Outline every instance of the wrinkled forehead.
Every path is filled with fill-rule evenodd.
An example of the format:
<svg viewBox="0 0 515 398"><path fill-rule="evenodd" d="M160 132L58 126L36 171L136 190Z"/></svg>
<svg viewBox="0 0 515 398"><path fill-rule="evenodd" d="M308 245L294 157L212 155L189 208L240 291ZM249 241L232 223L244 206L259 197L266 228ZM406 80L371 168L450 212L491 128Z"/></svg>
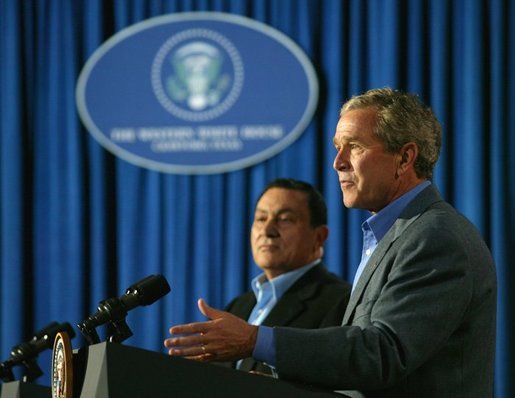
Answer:
<svg viewBox="0 0 515 398"><path fill-rule="evenodd" d="M366 108L362 109L360 108L347 111L341 115L336 126L333 142L345 140L345 141L354 140L368 136L378 139L376 131L377 125L377 111L372 108Z"/></svg>

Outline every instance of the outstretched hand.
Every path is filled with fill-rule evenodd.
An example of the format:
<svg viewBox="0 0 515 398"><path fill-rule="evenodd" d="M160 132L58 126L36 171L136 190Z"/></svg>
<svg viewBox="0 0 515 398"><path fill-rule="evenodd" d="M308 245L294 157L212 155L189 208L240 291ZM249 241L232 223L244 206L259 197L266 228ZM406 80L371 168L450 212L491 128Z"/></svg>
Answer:
<svg viewBox="0 0 515 398"><path fill-rule="evenodd" d="M251 356L256 342L258 327L249 324L243 320L227 312L210 307L203 299L198 299L198 306L201 313L207 317L208 321L175 326L170 329L170 334L180 336L166 339L163 344L169 348L169 356L179 356L201 361L233 361Z"/></svg>

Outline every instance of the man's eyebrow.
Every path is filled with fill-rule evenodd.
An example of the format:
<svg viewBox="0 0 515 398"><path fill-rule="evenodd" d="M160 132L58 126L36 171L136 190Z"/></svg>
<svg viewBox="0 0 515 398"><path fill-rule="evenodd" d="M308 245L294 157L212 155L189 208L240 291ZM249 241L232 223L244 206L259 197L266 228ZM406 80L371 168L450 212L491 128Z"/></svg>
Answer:
<svg viewBox="0 0 515 398"><path fill-rule="evenodd" d="M333 144L336 148L337 147L341 145L346 145L355 144L361 146L361 147L370 148L380 145L383 145L379 142L375 141L376 142L373 141L369 138L363 139L362 137L356 136L351 136L347 135L342 137L341 136L337 139L333 137Z"/></svg>
<svg viewBox="0 0 515 398"><path fill-rule="evenodd" d="M287 207L284 208L282 208L275 212L274 214L295 213L297 212L294 209ZM269 211L261 208L256 208L255 212L265 213L269 213Z"/></svg>
<svg viewBox="0 0 515 398"><path fill-rule="evenodd" d="M358 136L354 135L350 135L346 134L347 135L339 135L338 138L334 137L333 138L333 143L335 144L341 142L352 142L361 141L361 138Z"/></svg>

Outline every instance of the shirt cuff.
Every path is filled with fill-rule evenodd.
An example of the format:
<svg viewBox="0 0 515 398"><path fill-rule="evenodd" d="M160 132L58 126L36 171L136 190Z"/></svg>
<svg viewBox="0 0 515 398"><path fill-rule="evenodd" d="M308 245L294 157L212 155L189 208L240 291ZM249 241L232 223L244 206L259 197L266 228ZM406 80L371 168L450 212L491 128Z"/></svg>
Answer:
<svg viewBox="0 0 515 398"><path fill-rule="evenodd" d="M273 327L259 326L258 331L256 343L252 356L257 360L263 362L270 367L275 368L276 363L275 352L275 340L274 331Z"/></svg>

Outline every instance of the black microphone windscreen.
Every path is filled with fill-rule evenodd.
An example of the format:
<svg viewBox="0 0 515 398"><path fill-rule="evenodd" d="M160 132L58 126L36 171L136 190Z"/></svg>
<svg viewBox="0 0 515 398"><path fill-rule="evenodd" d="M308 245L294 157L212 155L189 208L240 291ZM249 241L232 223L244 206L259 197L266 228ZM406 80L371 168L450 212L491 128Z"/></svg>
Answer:
<svg viewBox="0 0 515 398"><path fill-rule="evenodd" d="M33 339L31 343L36 347L38 351L42 351L45 348L53 348L53 344L56 336L59 332L66 332L69 336L71 338L75 337L75 333L72 327L68 322L65 322L60 324L54 323L49 325L37 334ZM37 335L42 335L37 339L35 339Z"/></svg>
<svg viewBox="0 0 515 398"><path fill-rule="evenodd" d="M126 291L126 295L133 295L137 296L139 305L149 305L153 303L168 293L171 289L167 281L163 275L157 274L159 275L151 275L130 286Z"/></svg>
<svg viewBox="0 0 515 398"><path fill-rule="evenodd" d="M59 325L58 323L54 321L47 325L37 332L36 332L32 338L33 341L42 339L45 335L49 334L53 329Z"/></svg>

